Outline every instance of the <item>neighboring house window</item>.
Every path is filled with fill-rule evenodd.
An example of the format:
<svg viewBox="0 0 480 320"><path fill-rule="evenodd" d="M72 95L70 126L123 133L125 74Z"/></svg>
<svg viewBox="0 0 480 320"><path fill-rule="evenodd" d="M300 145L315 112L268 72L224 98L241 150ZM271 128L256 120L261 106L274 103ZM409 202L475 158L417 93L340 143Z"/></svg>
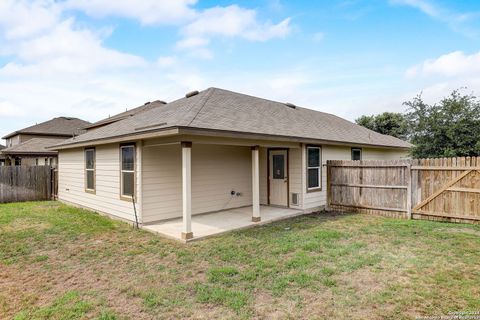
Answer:
<svg viewBox="0 0 480 320"><path fill-rule="evenodd" d="M21 158L15 158L15 162L14 160L15 166L21 166Z"/></svg>
<svg viewBox="0 0 480 320"><path fill-rule="evenodd" d="M352 148L351 151L351 156L352 160L362 160L362 149L360 148Z"/></svg>
<svg viewBox="0 0 480 320"><path fill-rule="evenodd" d="M321 147L308 146L307 149L307 186L308 190L321 189Z"/></svg>
<svg viewBox="0 0 480 320"><path fill-rule="evenodd" d="M135 190L135 145L126 145L121 147L121 196L130 198L133 197Z"/></svg>
<svg viewBox="0 0 480 320"><path fill-rule="evenodd" d="M95 163L96 159L95 153L95 149L85 149L85 171L86 191L94 192L95 190Z"/></svg>

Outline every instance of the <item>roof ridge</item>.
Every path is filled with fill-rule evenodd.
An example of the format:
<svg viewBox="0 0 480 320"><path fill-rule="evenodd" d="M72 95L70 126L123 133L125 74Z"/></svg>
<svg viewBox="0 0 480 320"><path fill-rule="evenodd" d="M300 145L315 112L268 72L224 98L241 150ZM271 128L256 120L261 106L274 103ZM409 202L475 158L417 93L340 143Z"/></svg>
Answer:
<svg viewBox="0 0 480 320"><path fill-rule="evenodd" d="M205 99L202 105L198 110L192 119L188 124L187 126L190 126L197 117L201 111L205 106L208 101L213 93L216 89L217 88L212 87L205 90L207 91Z"/></svg>
<svg viewBox="0 0 480 320"><path fill-rule="evenodd" d="M257 99L274 103L281 104L285 105L288 102L283 102L271 99L255 96L251 94L243 93L221 88L213 87L208 88L211 89L215 89L221 91L223 91L235 94L240 95L246 96ZM314 107L308 107L294 103L297 109L303 109L320 113L337 117L347 121L352 122L350 121L345 119L339 116L329 112L322 111L315 109L312 108Z"/></svg>

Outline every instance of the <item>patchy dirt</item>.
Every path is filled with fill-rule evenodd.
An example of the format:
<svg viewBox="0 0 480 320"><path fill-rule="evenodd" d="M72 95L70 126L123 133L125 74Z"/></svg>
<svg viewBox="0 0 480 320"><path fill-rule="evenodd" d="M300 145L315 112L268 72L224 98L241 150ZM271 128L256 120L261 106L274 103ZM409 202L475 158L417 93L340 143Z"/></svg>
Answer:
<svg viewBox="0 0 480 320"><path fill-rule="evenodd" d="M478 236L480 237L480 230L476 230L467 228L447 228L449 229L445 229L441 230L444 231L448 233L460 233L473 235Z"/></svg>

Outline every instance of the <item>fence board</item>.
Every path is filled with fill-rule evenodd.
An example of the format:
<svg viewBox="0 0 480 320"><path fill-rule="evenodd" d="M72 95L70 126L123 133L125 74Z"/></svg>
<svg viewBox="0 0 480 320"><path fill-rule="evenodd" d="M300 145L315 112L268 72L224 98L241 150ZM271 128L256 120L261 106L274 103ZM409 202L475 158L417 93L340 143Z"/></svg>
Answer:
<svg viewBox="0 0 480 320"><path fill-rule="evenodd" d="M52 169L48 166L4 166L0 168L0 203L29 201L44 200L50 200L52 197L52 190L51 186L52 182Z"/></svg>
<svg viewBox="0 0 480 320"><path fill-rule="evenodd" d="M330 210L351 210L397 217L436 220L445 220L456 222L480 223L480 157L459 157L453 158L377 161L327 161L327 197L327 205Z"/></svg>

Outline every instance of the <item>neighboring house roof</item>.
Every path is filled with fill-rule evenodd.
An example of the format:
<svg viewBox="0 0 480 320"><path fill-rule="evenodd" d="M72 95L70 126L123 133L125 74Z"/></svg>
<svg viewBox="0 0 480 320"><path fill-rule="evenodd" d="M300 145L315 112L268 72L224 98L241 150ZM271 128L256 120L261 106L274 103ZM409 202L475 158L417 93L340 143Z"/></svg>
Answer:
<svg viewBox="0 0 480 320"><path fill-rule="evenodd" d="M70 136L77 135L83 132L82 129L91 123L77 118L67 117L57 117L42 123L31 126L11 133L2 138L7 139L13 136L20 134L44 135L55 136L62 136L66 137Z"/></svg>
<svg viewBox="0 0 480 320"><path fill-rule="evenodd" d="M115 122L119 121L124 119L138 114L166 104L166 102L159 100L152 102L148 102L141 106L126 111L107 118L88 125L83 129L91 129L106 125Z"/></svg>
<svg viewBox="0 0 480 320"><path fill-rule="evenodd" d="M5 149L5 146L0 144L0 150Z"/></svg>
<svg viewBox="0 0 480 320"><path fill-rule="evenodd" d="M56 155L58 152L47 149L47 148L59 143L65 140L65 138L33 138L14 146L3 149L1 153L5 155Z"/></svg>
<svg viewBox="0 0 480 320"><path fill-rule="evenodd" d="M0 158L1 160L5 159L5 157L0 151ZM6 149L4 148L6 147L0 144L0 150Z"/></svg>
<svg viewBox="0 0 480 320"><path fill-rule="evenodd" d="M62 142L55 147L73 146L77 144L127 136L134 136L140 134L174 128L190 128L284 137L295 138L299 140L316 140L386 147L411 148L410 144L394 137L380 134L353 123L334 115L292 105L260 98L216 88L210 88L201 92L152 109L96 129L89 131L82 135Z"/></svg>

